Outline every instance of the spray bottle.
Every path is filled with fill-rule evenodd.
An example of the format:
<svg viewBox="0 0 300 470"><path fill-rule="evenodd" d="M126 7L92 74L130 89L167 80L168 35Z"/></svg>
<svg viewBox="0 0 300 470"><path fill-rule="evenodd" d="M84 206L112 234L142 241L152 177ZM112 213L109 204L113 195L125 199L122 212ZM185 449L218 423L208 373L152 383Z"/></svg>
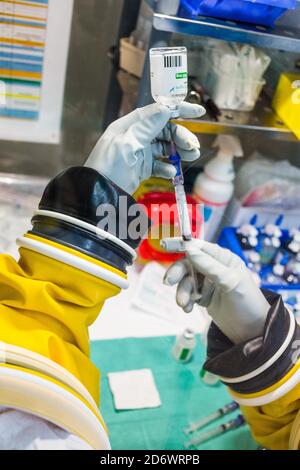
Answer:
<svg viewBox="0 0 300 470"><path fill-rule="evenodd" d="M219 135L215 141L214 146L219 148L217 156L204 166L204 171L196 179L193 190L193 196L198 202L204 204L205 230L205 239L213 242L224 214L226 208L232 196L234 190L234 186L233 182L235 177L233 162L233 157L243 157L243 150L239 138L232 135Z"/></svg>

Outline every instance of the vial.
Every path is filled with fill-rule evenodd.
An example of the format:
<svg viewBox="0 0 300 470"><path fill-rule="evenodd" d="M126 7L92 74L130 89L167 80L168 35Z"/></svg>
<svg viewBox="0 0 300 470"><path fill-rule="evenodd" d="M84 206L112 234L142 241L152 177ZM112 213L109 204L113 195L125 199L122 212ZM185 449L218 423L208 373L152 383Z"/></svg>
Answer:
<svg viewBox="0 0 300 470"><path fill-rule="evenodd" d="M200 371L200 375L199 373L201 379L206 385L213 386L219 384L219 377L212 373L207 371L206 370L202 368Z"/></svg>
<svg viewBox="0 0 300 470"><path fill-rule="evenodd" d="M173 355L178 362L182 362L184 363L188 362L191 358L196 345L196 340L194 331L190 329L186 329L181 335L177 337L173 347Z"/></svg>
<svg viewBox="0 0 300 470"><path fill-rule="evenodd" d="M237 235L239 240L242 247L242 249L246 250L254 248L258 245L258 237L259 233L257 228L251 224L244 224L240 226L240 227L237 231Z"/></svg>
<svg viewBox="0 0 300 470"><path fill-rule="evenodd" d="M153 99L158 103L169 107L172 111L171 118L177 118L179 115L178 108L181 103L186 97L188 93L188 81L187 58L187 49L184 47L169 47L165 48L152 48L150 51L150 70L151 92Z"/></svg>

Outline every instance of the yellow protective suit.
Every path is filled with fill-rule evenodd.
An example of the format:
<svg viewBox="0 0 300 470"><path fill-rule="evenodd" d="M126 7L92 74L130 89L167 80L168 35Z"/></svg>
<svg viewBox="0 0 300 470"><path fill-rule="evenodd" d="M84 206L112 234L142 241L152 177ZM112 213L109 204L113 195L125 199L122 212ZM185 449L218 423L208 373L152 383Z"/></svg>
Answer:
<svg viewBox="0 0 300 470"><path fill-rule="evenodd" d="M18 263L11 257L6 255L0 255L0 335L2 359L0 370L8 367L13 368L17 366L6 359L15 346L24 350L22 365L22 369L33 371L27 362L26 356L26 350L42 356L57 364L74 376L86 389L98 406L99 404L99 372L90 359L88 328L98 316L105 300L119 292L120 288L80 270L30 250L20 248L20 259ZM0 387L0 404L25 409L43 417L43 412L35 407L35 403L28 404L19 402L10 390L10 403L4 396L5 390ZM83 256L91 262L113 271L122 277L125 275L110 266L76 252L77 256ZM56 417L47 416L55 423L66 427L67 422L58 421ZM61 246L62 250L75 253L75 251ZM76 428L68 429L76 434ZM51 243L44 239L43 243ZM47 380L54 380L48 376ZM101 417L97 416L103 424Z"/></svg>

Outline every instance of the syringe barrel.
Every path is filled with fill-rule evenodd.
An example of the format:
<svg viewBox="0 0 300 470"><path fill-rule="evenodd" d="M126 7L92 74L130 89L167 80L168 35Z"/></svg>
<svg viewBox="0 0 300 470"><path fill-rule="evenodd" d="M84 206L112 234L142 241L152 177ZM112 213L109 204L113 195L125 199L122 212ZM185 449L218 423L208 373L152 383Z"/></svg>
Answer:
<svg viewBox="0 0 300 470"><path fill-rule="evenodd" d="M184 240L190 240L192 237L192 232L190 219L187 202L185 191L183 184L179 183L179 184L175 185L175 193L179 216L179 221L181 229L182 236Z"/></svg>

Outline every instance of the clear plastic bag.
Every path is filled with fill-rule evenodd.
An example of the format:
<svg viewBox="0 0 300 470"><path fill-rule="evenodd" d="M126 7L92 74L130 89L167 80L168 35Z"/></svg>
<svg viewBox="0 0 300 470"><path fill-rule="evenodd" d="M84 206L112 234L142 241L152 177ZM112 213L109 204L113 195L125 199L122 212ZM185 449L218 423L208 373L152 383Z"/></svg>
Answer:
<svg viewBox="0 0 300 470"><path fill-rule="evenodd" d="M201 58L201 64L200 77L201 81L210 94L215 103L222 109L226 109L244 111L251 111L254 107L265 83L263 76L270 63L270 58L263 52L248 45L242 45L221 43L216 47L205 48Z"/></svg>
<svg viewBox="0 0 300 470"><path fill-rule="evenodd" d="M237 175L235 186L235 197L241 202L243 206L251 206L273 208L278 208L283 211L286 210L298 210L300 206L300 169L292 165L287 161L283 161L275 162L261 156L257 152L251 159L242 166Z"/></svg>

